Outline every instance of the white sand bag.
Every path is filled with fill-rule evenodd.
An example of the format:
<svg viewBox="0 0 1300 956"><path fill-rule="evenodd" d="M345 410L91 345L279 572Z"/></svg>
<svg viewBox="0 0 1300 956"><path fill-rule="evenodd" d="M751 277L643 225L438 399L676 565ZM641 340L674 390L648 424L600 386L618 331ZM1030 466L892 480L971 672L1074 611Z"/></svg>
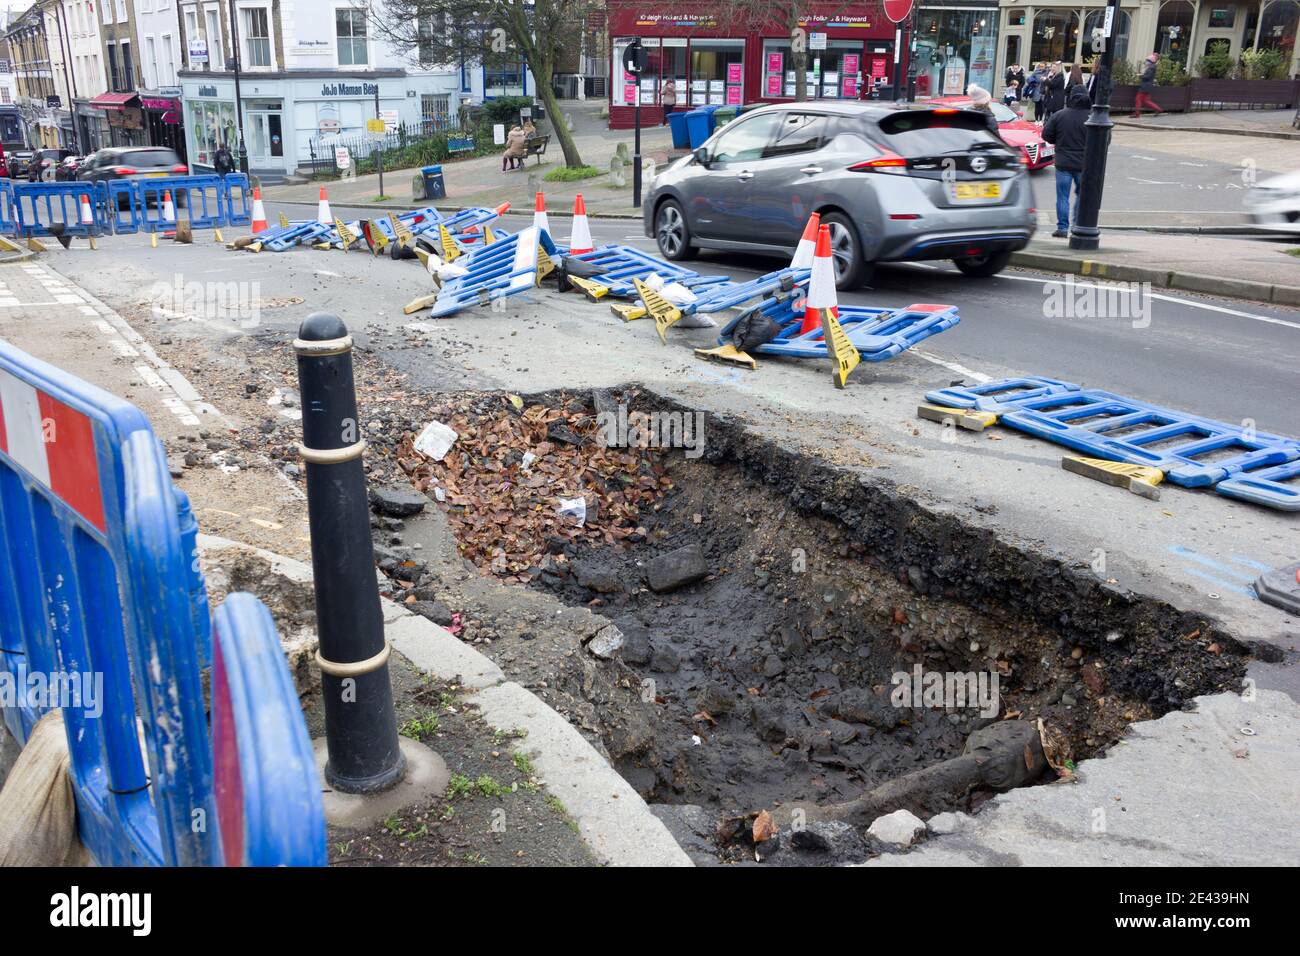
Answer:
<svg viewBox="0 0 1300 956"><path fill-rule="evenodd" d="M39 721L0 791L0 866L93 866L93 859L80 840L77 828L77 814L72 785L66 734L61 712L53 711Z"/></svg>

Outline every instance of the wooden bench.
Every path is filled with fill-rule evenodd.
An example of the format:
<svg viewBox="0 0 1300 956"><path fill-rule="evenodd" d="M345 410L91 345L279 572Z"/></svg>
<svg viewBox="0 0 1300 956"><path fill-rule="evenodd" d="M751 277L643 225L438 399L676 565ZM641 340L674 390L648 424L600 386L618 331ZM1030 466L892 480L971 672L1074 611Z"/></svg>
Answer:
<svg viewBox="0 0 1300 956"><path fill-rule="evenodd" d="M459 154L473 152L475 145L473 139L468 137L464 138L448 138L448 150L449 156L455 156Z"/></svg>
<svg viewBox="0 0 1300 956"><path fill-rule="evenodd" d="M550 137L550 135L541 135L529 138L526 142L526 154L524 158L524 163L529 156L538 156L538 166L541 162L541 156L545 154Z"/></svg>

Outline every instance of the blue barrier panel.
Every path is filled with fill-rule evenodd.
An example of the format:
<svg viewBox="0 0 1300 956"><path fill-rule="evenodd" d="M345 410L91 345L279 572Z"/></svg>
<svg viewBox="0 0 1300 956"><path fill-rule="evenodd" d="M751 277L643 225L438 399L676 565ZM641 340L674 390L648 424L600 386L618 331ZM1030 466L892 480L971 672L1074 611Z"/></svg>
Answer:
<svg viewBox="0 0 1300 956"><path fill-rule="evenodd" d="M248 177L242 173L229 173L222 180L221 188L223 207L223 215L226 223L232 226L251 224L251 213L252 197Z"/></svg>
<svg viewBox="0 0 1300 956"><path fill-rule="evenodd" d="M218 175L201 176L175 176L135 180L140 203L140 228L147 232L168 231L175 228L175 222L164 219L164 196L170 191L174 211L179 219L182 208L193 229L220 228L226 225L222 180Z"/></svg>
<svg viewBox="0 0 1300 956"><path fill-rule="evenodd" d="M0 177L0 232L9 233L14 232L16 223L15 216L13 192L13 185L9 177Z"/></svg>
<svg viewBox="0 0 1300 956"><path fill-rule="evenodd" d="M12 186L14 202L14 233L21 237L61 235L79 237L106 234L112 229L107 214L106 187L101 183L65 182L20 183ZM93 223L82 224L80 204L82 195L90 200Z"/></svg>
<svg viewBox="0 0 1300 956"><path fill-rule="evenodd" d="M468 270L467 274L450 280L440 288L431 311L431 317L440 317L452 314L465 307L487 304L493 300L522 293L537 286L538 248L550 255L557 254L555 245L546 231L532 226L513 235L477 249L456 263Z"/></svg>
<svg viewBox="0 0 1300 956"><path fill-rule="evenodd" d="M1285 511L1300 511L1300 460L1290 462L1259 470L1242 472L1231 476L1215 485L1215 491L1222 495Z"/></svg>
<svg viewBox="0 0 1300 956"><path fill-rule="evenodd" d="M927 402L952 408L971 408L983 411L999 413L1017 407L1018 403L1047 395L1080 391L1079 385L1039 376L1003 379L970 386L955 386L927 392L925 398Z"/></svg>
<svg viewBox="0 0 1300 956"><path fill-rule="evenodd" d="M64 715L81 838L99 865L204 865L218 861L217 810L200 666L207 653L206 599L194 552L195 529L185 496L172 485L164 451L139 410L0 341L0 657L16 689L43 684L63 689L60 696L24 694L3 709L5 723L21 743L43 713L60 706ZM261 724L266 733L301 733L301 713L296 724ZM301 803L301 793L284 797ZM272 700L271 710L288 705Z"/></svg>
<svg viewBox="0 0 1300 956"><path fill-rule="evenodd" d="M657 274L667 282L692 280L698 277L698 273L648 254L632 247L610 244L588 253L565 257L587 263L602 271L591 280L606 287L612 295L619 297L630 297L636 293L632 280L639 279L643 281L652 274Z"/></svg>
<svg viewBox="0 0 1300 956"><path fill-rule="evenodd" d="M232 594L217 612L214 668L212 674L212 733L216 798L222 859L226 866L326 865L326 840L320 781L294 688L270 614L260 602L246 594Z"/></svg>
<svg viewBox="0 0 1300 956"><path fill-rule="evenodd" d="M1019 403L1018 407L999 416L1002 423L1100 458L1162 468L1170 482L1189 487L1211 485L1237 473L1283 464L1300 458L1300 440L1271 435L1142 402L1100 390L1090 389L1045 395Z"/></svg>
<svg viewBox="0 0 1300 956"><path fill-rule="evenodd" d="M106 194L107 212L114 234L133 234L139 232L141 219L139 194L132 180L101 181L96 185L104 187Z"/></svg>
<svg viewBox="0 0 1300 956"><path fill-rule="evenodd" d="M928 338L954 327L960 321L956 307L945 305L916 304L898 309L889 309L841 305L837 321L864 361L877 362L888 360ZM804 333L799 332L804 316L796 313L792 299L787 298L769 301L756 308L785 325L778 337L756 349L758 353L802 358L826 358L827 352L821 326ZM744 314L726 325L719 336L720 344L729 344L734 327L743 319Z"/></svg>

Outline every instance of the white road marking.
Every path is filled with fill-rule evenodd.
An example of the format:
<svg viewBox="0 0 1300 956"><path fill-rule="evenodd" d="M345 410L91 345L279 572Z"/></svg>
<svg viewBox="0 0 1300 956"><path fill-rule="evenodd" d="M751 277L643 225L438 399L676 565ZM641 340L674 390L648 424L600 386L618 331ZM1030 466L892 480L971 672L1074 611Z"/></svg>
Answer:
<svg viewBox="0 0 1300 956"><path fill-rule="evenodd" d="M992 381L992 377L986 374L972 370L958 363L948 361L914 347L910 351L915 355L927 361L945 368L963 377L972 379L979 383L986 383Z"/></svg>
<svg viewBox="0 0 1300 956"><path fill-rule="evenodd" d="M1300 329L1300 323L1255 314L1164 294L1152 292L1151 297L1155 299L1254 320L1271 324ZM1011 275L1003 273L995 278L1032 282L1043 284L1061 284L1063 279L1042 279L1026 276ZM1096 282L1085 278L1075 276L1076 285L1096 286Z"/></svg>

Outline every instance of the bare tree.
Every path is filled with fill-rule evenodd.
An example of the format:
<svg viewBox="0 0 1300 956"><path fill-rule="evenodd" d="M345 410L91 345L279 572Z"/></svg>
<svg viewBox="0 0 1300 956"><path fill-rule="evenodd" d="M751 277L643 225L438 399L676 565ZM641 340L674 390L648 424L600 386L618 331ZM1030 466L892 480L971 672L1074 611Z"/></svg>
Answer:
<svg viewBox="0 0 1300 956"><path fill-rule="evenodd" d="M601 0L386 0L368 5L368 16L378 32L414 63L425 65L479 62L489 66L522 61L536 81L536 94L543 103L568 167L583 165L576 146L561 113L552 86L552 76L562 57L576 49L589 13L602 7Z"/></svg>

